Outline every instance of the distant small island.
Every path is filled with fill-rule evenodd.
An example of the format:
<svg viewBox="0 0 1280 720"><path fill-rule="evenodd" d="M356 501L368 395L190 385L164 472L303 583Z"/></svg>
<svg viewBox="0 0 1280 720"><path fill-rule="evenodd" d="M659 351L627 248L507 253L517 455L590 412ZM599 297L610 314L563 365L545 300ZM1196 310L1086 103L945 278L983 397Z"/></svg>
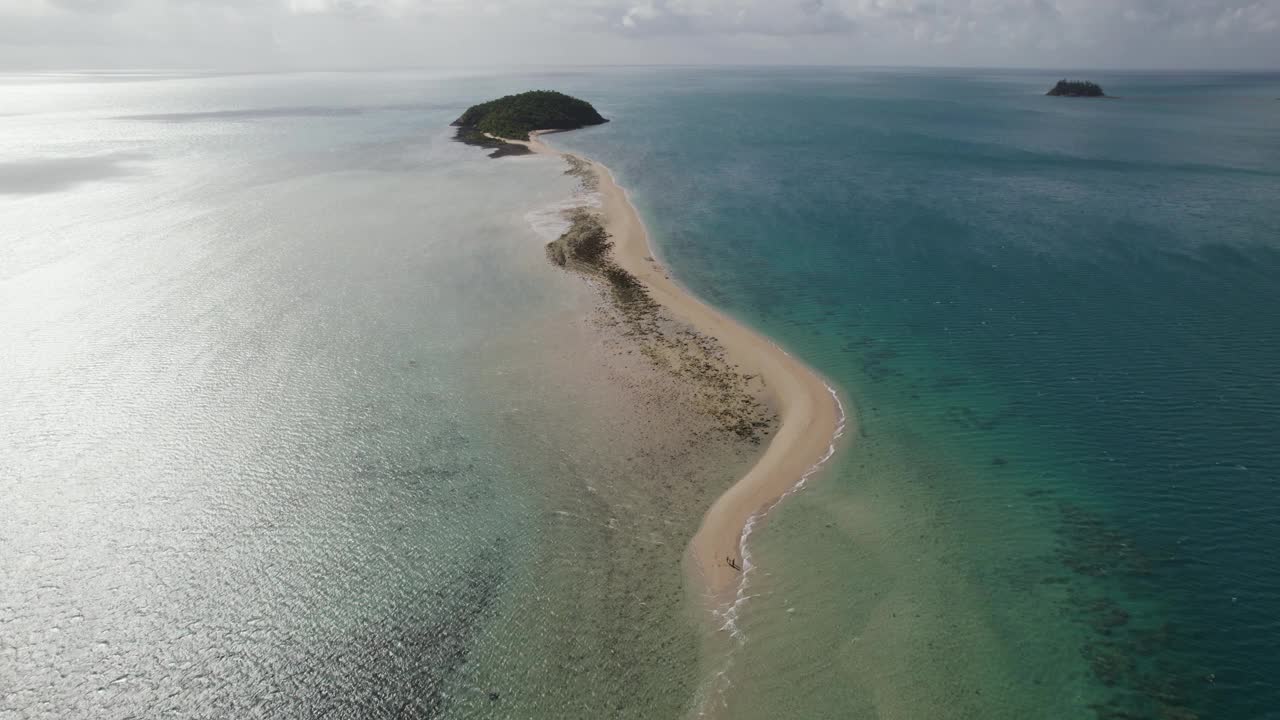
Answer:
<svg viewBox="0 0 1280 720"><path fill-rule="evenodd" d="M586 101L556 91L538 90L507 96L470 107L451 125L458 128L455 139L469 144L496 149L491 157L524 154L529 150L523 146L506 142L502 140L528 140L530 132L537 130L571 130L609 122Z"/></svg>
<svg viewBox="0 0 1280 720"><path fill-rule="evenodd" d="M1071 81L1064 79L1059 81L1051 90L1045 93L1049 96L1074 97L1105 97L1103 90L1100 86L1092 82L1084 81Z"/></svg>

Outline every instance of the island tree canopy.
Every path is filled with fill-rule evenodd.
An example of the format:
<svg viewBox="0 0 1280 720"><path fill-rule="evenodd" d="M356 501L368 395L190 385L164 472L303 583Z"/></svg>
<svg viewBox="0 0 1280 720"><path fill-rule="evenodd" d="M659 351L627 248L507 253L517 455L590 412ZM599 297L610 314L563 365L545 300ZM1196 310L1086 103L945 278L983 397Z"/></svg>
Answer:
<svg viewBox="0 0 1280 720"><path fill-rule="evenodd" d="M1058 82L1046 95L1053 96L1082 97L1102 97L1105 95L1101 87L1093 82L1083 81L1071 81L1064 79Z"/></svg>
<svg viewBox="0 0 1280 720"><path fill-rule="evenodd" d="M569 130L607 122L590 103L556 91L538 90L507 96L471 107L452 124L460 128L460 136L465 131L484 133L502 138L527 140L531 131L543 129Z"/></svg>

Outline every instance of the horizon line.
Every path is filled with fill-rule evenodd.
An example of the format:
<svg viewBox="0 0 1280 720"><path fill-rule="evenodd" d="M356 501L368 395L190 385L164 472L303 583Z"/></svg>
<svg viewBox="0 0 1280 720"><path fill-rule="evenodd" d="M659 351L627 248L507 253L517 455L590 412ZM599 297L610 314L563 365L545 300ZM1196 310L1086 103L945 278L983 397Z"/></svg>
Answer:
<svg viewBox="0 0 1280 720"><path fill-rule="evenodd" d="M1196 73L1246 73L1257 74L1280 73L1280 67L1245 66L1233 67L1106 66L1026 65L951 65L792 63L554 63L522 64L470 64L464 65L434 64L389 65L385 66L271 67L258 68L161 66L155 67L0 67L0 74L43 74L56 75L121 74L255 75L276 74L461 71L506 71L514 74L542 69L781 69L913 70L957 70L1033 72Z"/></svg>

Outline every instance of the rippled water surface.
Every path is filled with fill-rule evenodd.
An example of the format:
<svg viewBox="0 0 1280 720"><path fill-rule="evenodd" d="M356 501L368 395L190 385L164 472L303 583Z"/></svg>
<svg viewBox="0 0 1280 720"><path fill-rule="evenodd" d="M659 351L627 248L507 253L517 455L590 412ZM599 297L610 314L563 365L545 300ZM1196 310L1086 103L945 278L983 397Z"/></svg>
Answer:
<svg viewBox="0 0 1280 720"><path fill-rule="evenodd" d="M695 446L642 424L638 379L616 389L590 323L595 291L546 262L540 232L574 190L561 162L547 157L496 161L450 140L447 125L468 102L530 79L450 79L424 75L314 75L221 77L4 77L0 138L0 428L0 568L0 716L17 718L114 717L512 717L677 716L697 688L698 626L686 608L679 557L702 509L742 468L737 449L715 441Z"/></svg>
<svg viewBox="0 0 1280 720"><path fill-rule="evenodd" d="M1040 95L1058 76L1023 72L619 69L533 75L0 76L0 538L0 717L680 717L701 706L729 717L1275 717L1280 567L1280 329L1272 316L1280 304L1280 77L1264 75L1095 74L1115 101L1057 100ZM546 266L538 245L573 186L551 159L490 160L449 141L443 126L470 102L535 85L588 97L615 122L554 140L607 162L631 190L676 278L776 339L829 377L859 415L831 469L781 506L755 534L741 640L707 633L679 572L680 549L705 505L742 469L742 456L713 442L686 453L677 432L636 422L650 404L589 367L591 290Z"/></svg>
<svg viewBox="0 0 1280 720"><path fill-rule="evenodd" d="M1280 281L1280 76L1116 73L1093 77L1119 99L1081 102L1042 97L1054 78L1032 72L768 71L634 73L625 90L600 90L617 122L560 141L601 157L631 186L675 273L695 290L784 342L850 393L861 428L834 472L782 507L755 542L759 573L727 705L739 717L807 716L972 717L1272 717L1279 706L1280 564L1276 558L1280 512Z"/></svg>

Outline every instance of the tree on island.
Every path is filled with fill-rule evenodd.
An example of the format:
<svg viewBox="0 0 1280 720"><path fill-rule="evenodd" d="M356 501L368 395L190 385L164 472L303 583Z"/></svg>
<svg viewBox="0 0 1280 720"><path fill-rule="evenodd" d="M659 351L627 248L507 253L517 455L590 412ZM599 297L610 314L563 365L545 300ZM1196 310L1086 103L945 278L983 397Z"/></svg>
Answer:
<svg viewBox="0 0 1280 720"><path fill-rule="evenodd" d="M1105 94L1100 86L1092 82L1084 81L1070 81L1062 78L1046 95L1051 96L1074 97L1105 97Z"/></svg>
<svg viewBox="0 0 1280 720"><path fill-rule="evenodd" d="M494 136L507 139L528 140L530 131L547 129L570 130L607 122L590 103L556 91L538 90L507 96L471 107L452 124L460 128L459 135L466 131Z"/></svg>

